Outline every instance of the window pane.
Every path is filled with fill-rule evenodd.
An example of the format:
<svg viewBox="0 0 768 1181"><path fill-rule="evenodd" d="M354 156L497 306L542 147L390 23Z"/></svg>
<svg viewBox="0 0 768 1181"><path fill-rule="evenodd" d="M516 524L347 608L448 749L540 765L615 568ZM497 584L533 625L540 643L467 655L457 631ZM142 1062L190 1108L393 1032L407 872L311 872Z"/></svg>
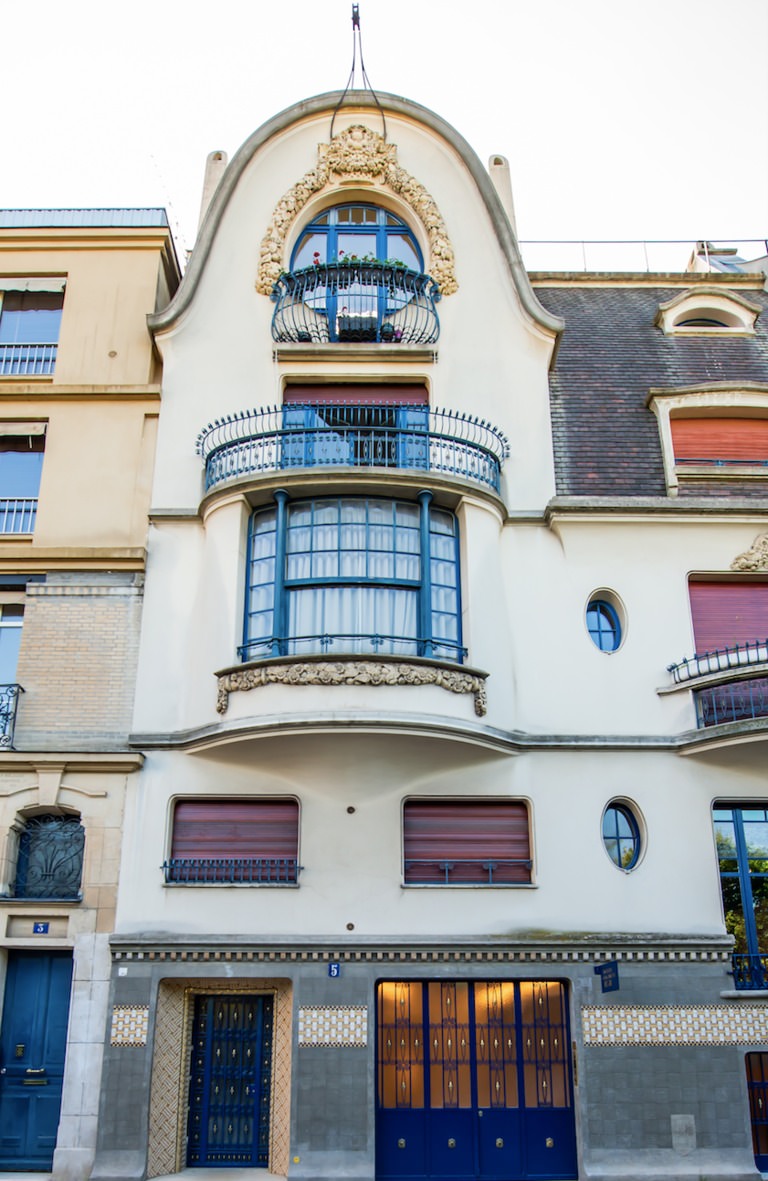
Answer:
<svg viewBox="0 0 768 1181"><path fill-rule="evenodd" d="M326 263L327 234L310 233L302 235L293 258L293 269L301 269L317 263Z"/></svg>

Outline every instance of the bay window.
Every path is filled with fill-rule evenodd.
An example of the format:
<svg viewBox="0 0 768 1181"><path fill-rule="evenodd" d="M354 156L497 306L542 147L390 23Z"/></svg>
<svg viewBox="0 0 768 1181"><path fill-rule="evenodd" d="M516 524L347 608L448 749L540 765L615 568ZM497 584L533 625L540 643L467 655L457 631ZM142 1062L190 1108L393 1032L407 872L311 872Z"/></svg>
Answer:
<svg viewBox="0 0 768 1181"><path fill-rule="evenodd" d="M276 493L276 505L253 513L249 536L248 581L243 659L250 660L279 655L340 654L424 656L461 661L457 523L452 513L433 506L431 492L421 492L417 503L374 498L334 497L290 502L285 491Z"/></svg>

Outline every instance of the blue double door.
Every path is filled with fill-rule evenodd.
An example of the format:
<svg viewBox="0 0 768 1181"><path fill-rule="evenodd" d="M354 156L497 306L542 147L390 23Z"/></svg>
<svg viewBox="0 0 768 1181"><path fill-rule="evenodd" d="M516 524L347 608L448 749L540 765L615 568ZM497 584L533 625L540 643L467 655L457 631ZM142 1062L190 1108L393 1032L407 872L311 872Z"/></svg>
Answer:
<svg viewBox="0 0 768 1181"><path fill-rule="evenodd" d="M72 956L68 953L11 952L8 961L0 1041L0 1170L47 1171L52 1165L60 1113L72 974Z"/></svg>
<svg viewBox="0 0 768 1181"><path fill-rule="evenodd" d="M376 1152L378 1181L541 1181L577 1177L575 1129L565 987L558 982L513 981L386 981L378 985L377 1025L378 1083Z"/></svg>

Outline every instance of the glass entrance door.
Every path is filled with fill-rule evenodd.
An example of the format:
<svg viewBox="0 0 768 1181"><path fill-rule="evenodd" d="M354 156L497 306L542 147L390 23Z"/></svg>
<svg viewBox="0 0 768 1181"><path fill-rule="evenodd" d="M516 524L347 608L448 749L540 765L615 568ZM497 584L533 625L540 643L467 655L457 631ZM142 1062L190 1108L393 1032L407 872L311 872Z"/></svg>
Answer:
<svg viewBox="0 0 768 1181"><path fill-rule="evenodd" d="M439 1181L538 1179L576 1177L576 1154L565 989L558 982L392 982L382 982L378 988L378 1055L377 1178L384 1179L429 1178Z"/></svg>

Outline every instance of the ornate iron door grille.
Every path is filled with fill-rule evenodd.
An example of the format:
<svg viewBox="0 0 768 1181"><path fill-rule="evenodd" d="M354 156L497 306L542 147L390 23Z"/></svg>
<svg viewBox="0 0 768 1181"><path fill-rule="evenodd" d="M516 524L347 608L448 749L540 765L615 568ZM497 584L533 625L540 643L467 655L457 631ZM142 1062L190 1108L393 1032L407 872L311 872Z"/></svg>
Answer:
<svg viewBox="0 0 768 1181"><path fill-rule="evenodd" d="M189 1096L188 1165L203 1167L268 1167L274 1001L272 996L231 995L197 996L195 1003Z"/></svg>
<svg viewBox="0 0 768 1181"><path fill-rule="evenodd" d="M382 982L378 989L378 1079L377 1178L424 1178L458 1181L576 1177L576 1152L565 987L551 981L415 982Z"/></svg>

